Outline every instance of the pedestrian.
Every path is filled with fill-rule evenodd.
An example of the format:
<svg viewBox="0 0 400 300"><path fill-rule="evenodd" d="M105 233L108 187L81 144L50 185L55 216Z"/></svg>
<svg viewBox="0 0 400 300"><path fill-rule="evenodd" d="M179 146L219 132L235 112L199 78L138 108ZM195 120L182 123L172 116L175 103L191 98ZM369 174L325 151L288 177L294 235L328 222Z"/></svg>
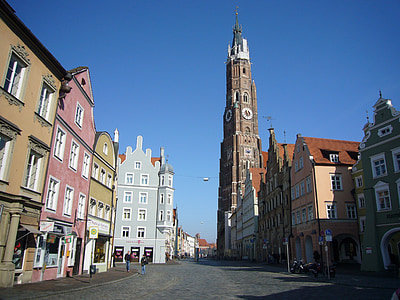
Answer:
<svg viewBox="0 0 400 300"><path fill-rule="evenodd" d="M126 266L127 273L128 272L130 272L130 267L131 257L130 252L129 250L125 256Z"/></svg>
<svg viewBox="0 0 400 300"><path fill-rule="evenodd" d="M146 271L145 272L145 268L146 264L148 264L147 258L145 254L144 253L141 259L141 263L142 269L141 274L144 275Z"/></svg>
<svg viewBox="0 0 400 300"><path fill-rule="evenodd" d="M114 250L113 257L113 266L115 269L116 265L116 262L117 254Z"/></svg>

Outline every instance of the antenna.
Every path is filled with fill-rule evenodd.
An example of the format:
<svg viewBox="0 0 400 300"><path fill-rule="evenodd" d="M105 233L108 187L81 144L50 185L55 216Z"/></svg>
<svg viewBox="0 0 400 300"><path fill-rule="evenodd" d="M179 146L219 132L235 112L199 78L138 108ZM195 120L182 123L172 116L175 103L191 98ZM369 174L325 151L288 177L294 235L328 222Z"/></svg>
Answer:
<svg viewBox="0 0 400 300"><path fill-rule="evenodd" d="M284 129L284 142L286 145L286 131Z"/></svg>
<svg viewBox="0 0 400 300"><path fill-rule="evenodd" d="M273 128L272 124L272 120L276 120L271 117L273 116L263 116L263 118L267 119L267 122L270 122L270 128Z"/></svg>

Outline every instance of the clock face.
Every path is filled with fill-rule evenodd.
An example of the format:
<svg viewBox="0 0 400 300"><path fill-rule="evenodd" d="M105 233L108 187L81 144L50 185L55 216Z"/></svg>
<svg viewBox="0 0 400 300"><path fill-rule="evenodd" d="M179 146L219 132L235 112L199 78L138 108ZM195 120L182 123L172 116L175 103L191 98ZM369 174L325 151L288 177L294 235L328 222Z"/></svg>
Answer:
<svg viewBox="0 0 400 300"><path fill-rule="evenodd" d="M227 123L228 122L231 120L232 116L232 112L229 108L229 111L228 109L225 115L225 119Z"/></svg>
<svg viewBox="0 0 400 300"><path fill-rule="evenodd" d="M246 119L251 119L253 115L252 110L249 108L243 108L242 112L242 116Z"/></svg>

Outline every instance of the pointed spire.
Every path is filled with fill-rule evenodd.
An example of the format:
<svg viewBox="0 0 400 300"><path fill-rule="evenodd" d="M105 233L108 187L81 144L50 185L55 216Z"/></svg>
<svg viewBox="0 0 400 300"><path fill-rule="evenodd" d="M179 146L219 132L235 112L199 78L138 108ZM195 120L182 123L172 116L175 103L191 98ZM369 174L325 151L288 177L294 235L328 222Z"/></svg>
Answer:
<svg viewBox="0 0 400 300"><path fill-rule="evenodd" d="M242 29L240 25L239 26L238 17L238 11L237 13L238 8L237 6L235 12L236 16L236 20L235 25L233 29L233 33L234 35L232 44L232 48L236 47L235 46L239 47L240 50L243 50L243 46Z"/></svg>

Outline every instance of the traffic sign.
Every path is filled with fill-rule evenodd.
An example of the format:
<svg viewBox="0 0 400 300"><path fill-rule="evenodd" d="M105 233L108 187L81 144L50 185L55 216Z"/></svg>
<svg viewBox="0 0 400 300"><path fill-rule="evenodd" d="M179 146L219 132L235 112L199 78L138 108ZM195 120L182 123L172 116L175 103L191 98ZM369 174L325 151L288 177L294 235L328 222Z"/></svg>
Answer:
<svg viewBox="0 0 400 300"><path fill-rule="evenodd" d="M326 235L326 240L327 242L331 242L332 240L332 235Z"/></svg>
<svg viewBox="0 0 400 300"><path fill-rule="evenodd" d="M330 229L326 229L328 230L325 230L325 235L328 235L326 236L330 235L331 236L332 235L332 231Z"/></svg>
<svg viewBox="0 0 400 300"><path fill-rule="evenodd" d="M323 245L324 236L323 238L323 236L319 236L318 241L319 239L319 245Z"/></svg>

